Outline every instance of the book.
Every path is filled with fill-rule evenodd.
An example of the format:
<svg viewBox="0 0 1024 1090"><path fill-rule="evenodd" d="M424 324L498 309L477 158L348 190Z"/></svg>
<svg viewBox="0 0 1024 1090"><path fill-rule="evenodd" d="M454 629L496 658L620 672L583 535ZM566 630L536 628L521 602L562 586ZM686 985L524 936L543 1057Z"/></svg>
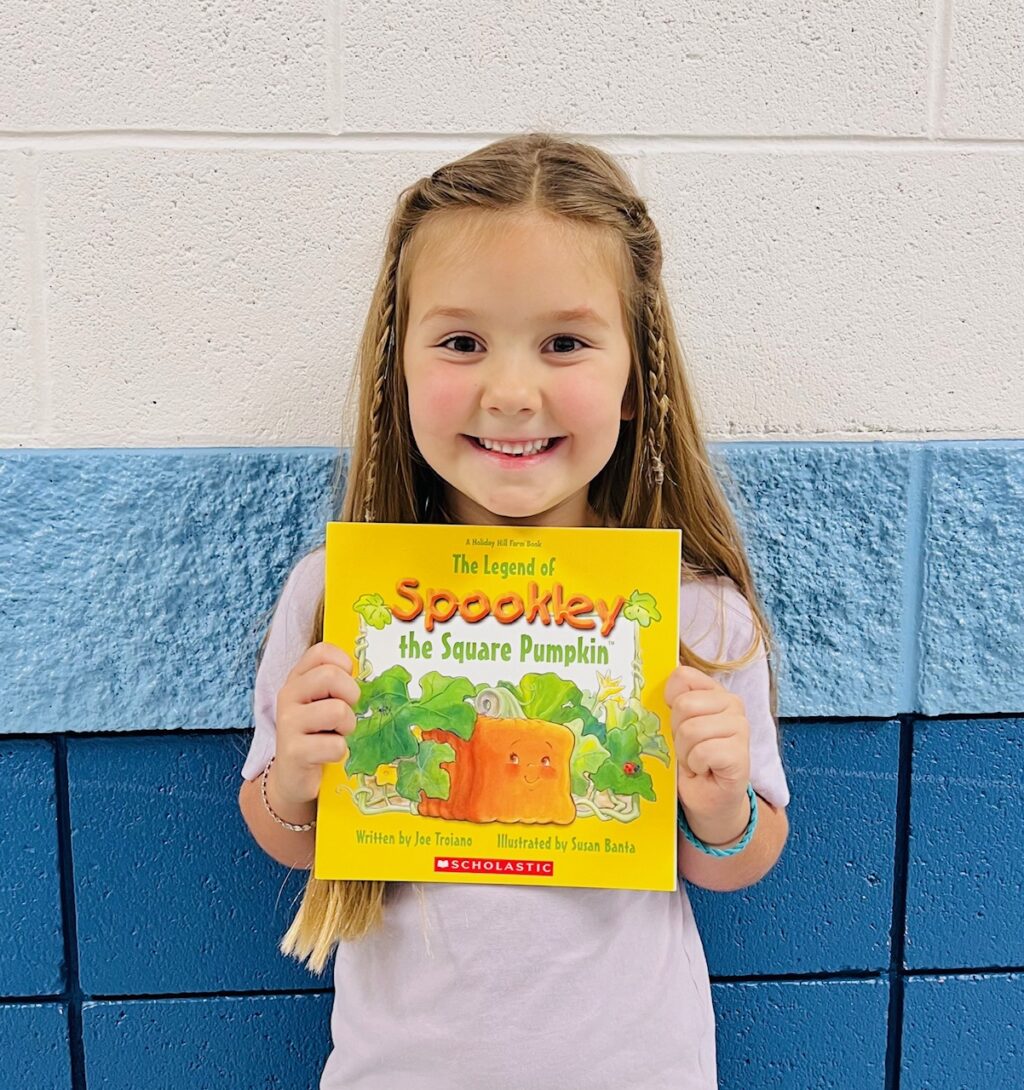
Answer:
<svg viewBox="0 0 1024 1090"><path fill-rule="evenodd" d="M681 531L655 529L508 527L330 522L327 526L324 639L350 653L361 692L346 759L325 766L319 793L314 871L316 878L521 884L672 890L677 886L677 775L665 682L678 663Z"/></svg>

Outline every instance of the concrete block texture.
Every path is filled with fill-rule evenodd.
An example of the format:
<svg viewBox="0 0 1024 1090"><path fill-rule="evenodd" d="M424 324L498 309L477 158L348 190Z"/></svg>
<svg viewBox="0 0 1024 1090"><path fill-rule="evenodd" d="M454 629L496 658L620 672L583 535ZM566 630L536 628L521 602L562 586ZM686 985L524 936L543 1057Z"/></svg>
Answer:
<svg viewBox="0 0 1024 1090"><path fill-rule="evenodd" d="M692 364L708 426L715 435L844 437L1015 436L1022 435L1024 309L1014 304L1024 280L1024 160L1015 153L920 152L766 153L752 148L739 153L652 153L644 159L644 177L652 216L666 242L665 277L684 348Z"/></svg>
<svg viewBox="0 0 1024 1090"><path fill-rule="evenodd" d="M885 979L723 983L711 986L716 1015L719 1087L749 1090L881 1090L885 1085L886 1028L889 985Z"/></svg>
<svg viewBox="0 0 1024 1090"><path fill-rule="evenodd" d="M45 741L7 739L0 742L0 876L0 919L7 922L0 930L0 996L35 996L56 995L64 989L64 956L53 744ZM7 1009L0 1003L0 1014Z"/></svg>
<svg viewBox="0 0 1024 1090"><path fill-rule="evenodd" d="M1024 596L1021 592L1024 563L1024 444L1001 445L939 445L930 451L922 596L920 710L930 715L998 711L1024 711Z"/></svg>
<svg viewBox="0 0 1024 1090"><path fill-rule="evenodd" d="M82 990L89 995L142 995L330 987L328 976L317 977L276 949L301 900L307 872L287 870L262 853L245 827L237 800L248 737L232 733L219 735L68 739L68 773L79 936L79 967Z"/></svg>
<svg viewBox="0 0 1024 1090"><path fill-rule="evenodd" d="M722 445L720 458L726 490L741 526L758 583L779 647L779 711L785 716L892 716L904 710L903 589L911 495L910 471L916 448L906 444L746 444Z"/></svg>
<svg viewBox="0 0 1024 1090"><path fill-rule="evenodd" d="M0 434L33 433L39 423L38 403L43 377L36 366L36 358L33 351L33 287L31 194L35 173L28 155L22 152L0 153L0 268L5 272L0 278Z"/></svg>
<svg viewBox="0 0 1024 1090"><path fill-rule="evenodd" d="M258 451L136 452L119 454L9 452L0 457L0 547L5 562L0 597L0 732L47 732L244 726L250 722L256 651L288 569L299 555L321 543L330 512L329 487L336 463L332 451L275 453Z"/></svg>
<svg viewBox="0 0 1024 1090"><path fill-rule="evenodd" d="M905 964L910 970L1024 966L1024 854L1024 718L916 721L914 731L906 924Z"/></svg>
<svg viewBox="0 0 1024 1090"><path fill-rule="evenodd" d="M72 1084L69 1044L67 1005L60 1003L45 1003L33 1004L15 1003L0 1005L0 1051L3 1085L12 1089L71 1090Z"/></svg>
<svg viewBox="0 0 1024 1090"><path fill-rule="evenodd" d="M941 129L944 136L1024 138L1024 0L955 0L951 5L949 57L945 75L945 101Z"/></svg>
<svg viewBox="0 0 1024 1090"><path fill-rule="evenodd" d="M330 1047L329 1022L331 994L309 994L96 1002L85 1002L82 1012L86 1078L89 1090L138 1090L140 1073L144 1073L146 1090L252 1090L256 1087L279 1087L291 1090L316 1090Z"/></svg>
<svg viewBox="0 0 1024 1090"><path fill-rule="evenodd" d="M765 152L753 145L740 152L652 152L629 163L664 240L666 285L706 427L713 438L840 438L1021 435L1023 310L1011 304L1024 277L1024 160L1011 152ZM439 153L144 148L44 153L39 168L39 213L46 308L47 426L32 434L0 430L0 444L66 446L337 444L345 440L345 412L359 337L382 254L384 230L399 189L453 156Z"/></svg>
<svg viewBox="0 0 1024 1090"><path fill-rule="evenodd" d="M1024 973L978 976L974 975L909 978L905 990L900 1086L919 1090L1019 1090L1022 1082L1022 1057L1024 1053Z"/></svg>
<svg viewBox="0 0 1024 1090"><path fill-rule="evenodd" d="M791 831L783 855L771 872L753 887L727 894L687 887L712 977L884 970L889 967L899 735L898 722L830 723L801 722L782 725L782 758L792 797L787 813Z"/></svg>
<svg viewBox="0 0 1024 1090"><path fill-rule="evenodd" d="M46 131L77 129L153 129L241 131L326 131L328 120L328 6L311 0L269 0L253 5L231 0L224 3L180 3L157 6L134 0L89 5L39 4L8 0L4 5L4 33L0 39L0 68L4 73L4 93L0 98L0 129Z"/></svg>

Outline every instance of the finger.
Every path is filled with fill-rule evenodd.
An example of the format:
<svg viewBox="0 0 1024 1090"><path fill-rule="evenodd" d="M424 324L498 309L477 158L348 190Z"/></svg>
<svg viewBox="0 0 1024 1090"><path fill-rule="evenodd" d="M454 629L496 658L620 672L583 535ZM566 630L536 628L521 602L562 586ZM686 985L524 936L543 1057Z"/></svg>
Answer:
<svg viewBox="0 0 1024 1090"><path fill-rule="evenodd" d="M314 734L324 732L332 732L344 735L352 732L356 724L355 715L350 705L343 700L327 699L315 701L302 707L301 716L297 715L296 720L299 723L301 734Z"/></svg>
<svg viewBox="0 0 1024 1090"><path fill-rule="evenodd" d="M730 780L739 779L742 774L742 761L734 741L730 739L715 738L696 744L686 755L684 766L692 775L704 775L712 771L719 777Z"/></svg>
<svg viewBox="0 0 1024 1090"><path fill-rule="evenodd" d="M349 752L347 741L342 736L328 733L320 735L312 735L304 737L301 759L311 766L346 760Z"/></svg>
<svg viewBox="0 0 1024 1090"><path fill-rule="evenodd" d="M670 705L677 695L693 690L712 690L721 688L720 684L708 675L693 667L679 665L670 675L665 687L665 699Z"/></svg>
<svg viewBox="0 0 1024 1090"><path fill-rule="evenodd" d="M721 713L729 711L732 705L731 694L724 690L714 692L710 691L696 691L683 693L676 697L671 706L673 718L676 722L681 722L691 718Z"/></svg>
<svg viewBox="0 0 1024 1090"><path fill-rule="evenodd" d="M332 643L321 641L307 649L293 672L300 674L307 672L318 665L327 664L335 664L351 674L353 670L353 662L350 655L343 649Z"/></svg>
<svg viewBox="0 0 1024 1090"><path fill-rule="evenodd" d="M289 690L295 700L304 703L330 698L342 699L351 704L355 704L360 696L360 687L351 675L335 664L324 664L315 667L293 679L289 684Z"/></svg>

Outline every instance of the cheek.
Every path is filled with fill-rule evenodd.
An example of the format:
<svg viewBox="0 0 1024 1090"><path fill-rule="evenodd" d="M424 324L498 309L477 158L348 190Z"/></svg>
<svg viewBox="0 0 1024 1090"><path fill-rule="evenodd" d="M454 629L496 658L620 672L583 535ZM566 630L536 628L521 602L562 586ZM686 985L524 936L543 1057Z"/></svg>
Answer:
<svg viewBox="0 0 1024 1090"><path fill-rule="evenodd" d="M410 417L415 427L433 431L441 430L446 423L451 424L465 412L473 397L473 386L454 374L435 373L424 375L407 375Z"/></svg>
<svg viewBox="0 0 1024 1090"><path fill-rule="evenodd" d="M539 769L540 778L546 780L557 780L559 775L557 768L553 766L541 766Z"/></svg>

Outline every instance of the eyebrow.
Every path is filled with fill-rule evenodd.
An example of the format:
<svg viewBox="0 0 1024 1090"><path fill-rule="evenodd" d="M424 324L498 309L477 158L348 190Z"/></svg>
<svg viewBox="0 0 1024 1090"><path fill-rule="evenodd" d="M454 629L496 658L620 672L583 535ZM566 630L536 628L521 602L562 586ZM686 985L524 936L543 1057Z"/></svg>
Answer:
<svg viewBox="0 0 1024 1090"><path fill-rule="evenodd" d="M579 321L588 321L609 329L608 323L589 307L584 306L555 311L542 316L543 320L572 322ZM421 319L421 325L434 317L440 316L463 319L477 317L471 309L447 306L435 306L426 312Z"/></svg>

